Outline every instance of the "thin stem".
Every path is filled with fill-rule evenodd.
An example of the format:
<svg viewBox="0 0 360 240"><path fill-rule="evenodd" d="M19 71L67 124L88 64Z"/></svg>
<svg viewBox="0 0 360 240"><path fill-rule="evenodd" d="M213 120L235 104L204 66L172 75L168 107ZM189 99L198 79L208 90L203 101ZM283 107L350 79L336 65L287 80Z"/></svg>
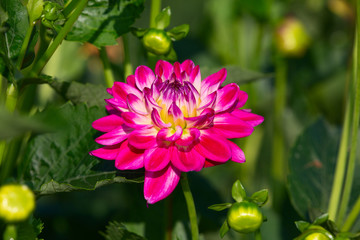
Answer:
<svg viewBox="0 0 360 240"><path fill-rule="evenodd" d="M196 211L194 202L193 198L189 185L187 175L184 171L182 174L181 180L181 184L185 198L187 205L190 222L191 226L192 240L198 240L199 238L199 233L198 228Z"/></svg>
<svg viewBox="0 0 360 240"><path fill-rule="evenodd" d="M125 33L122 37L123 42L124 58L124 78L125 80L128 76L133 74L133 67L130 60L130 51L129 46L128 35L126 34Z"/></svg>
<svg viewBox="0 0 360 240"><path fill-rule="evenodd" d="M346 213L350 198L355 169L356 159L357 146L358 132L360 113L360 52L360 38L359 33L360 29L360 3L357 2L357 15L356 46L357 44L356 51L357 60L356 63L356 74L354 78L354 91L355 91L354 95L355 97L353 107L352 132L351 145L349 159L347 167L345 182L344 189L340 206L339 211L337 222L342 223Z"/></svg>
<svg viewBox="0 0 360 240"><path fill-rule="evenodd" d="M156 21L155 23L156 16L160 13L161 9L161 0L153 0L151 1L150 24L150 28L155 28L156 26Z"/></svg>
<svg viewBox="0 0 360 240"><path fill-rule="evenodd" d="M61 30L47 50L45 52L38 60L33 67L28 75L32 77L39 75L42 70L57 48L64 39L69 31L70 31L73 25L87 4L88 0L83 0L81 1L80 1L75 9Z"/></svg>
<svg viewBox="0 0 360 240"><path fill-rule="evenodd" d="M341 229L342 232L347 232L351 230L351 228L359 216L360 212L360 195L357 200L349 214L344 224Z"/></svg>
<svg viewBox="0 0 360 240"><path fill-rule="evenodd" d="M7 79L0 74L0 106L4 104L6 100L6 96L7 86L8 84Z"/></svg>
<svg viewBox="0 0 360 240"><path fill-rule="evenodd" d="M106 48L105 47L101 47L100 50L100 57L103 64L104 70L105 81L106 87L111 88L115 82L113 74L111 67L110 60L109 62L108 56L106 52Z"/></svg>
<svg viewBox="0 0 360 240"><path fill-rule="evenodd" d="M262 238L261 234L260 229L259 229L255 231L255 240L262 240Z"/></svg>
<svg viewBox="0 0 360 240"><path fill-rule="evenodd" d="M29 43L34 26L34 23L30 22L29 25L29 27L26 33L21 49L17 60L17 64L16 64L18 69L21 69L22 63L24 59Z"/></svg>
<svg viewBox="0 0 360 240"><path fill-rule="evenodd" d="M8 224L5 229L4 233L3 234L3 239L6 240L16 240L17 238L17 230L16 225L12 224Z"/></svg>

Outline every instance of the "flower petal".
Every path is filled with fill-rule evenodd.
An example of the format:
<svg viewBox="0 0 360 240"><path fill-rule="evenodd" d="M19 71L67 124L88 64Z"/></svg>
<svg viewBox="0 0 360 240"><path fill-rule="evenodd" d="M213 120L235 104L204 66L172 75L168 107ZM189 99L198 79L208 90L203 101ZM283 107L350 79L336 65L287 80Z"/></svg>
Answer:
<svg viewBox="0 0 360 240"><path fill-rule="evenodd" d="M165 198L173 192L179 181L181 172L170 164L166 168L161 171L156 172L146 171L145 170L144 192L144 196L148 204L152 204L161 200Z"/></svg>
<svg viewBox="0 0 360 240"><path fill-rule="evenodd" d="M196 144L198 141L199 136L200 138L200 133L199 129L195 128L188 128L183 130L183 135L182 133L181 138L176 141L176 145L180 147L180 146L185 147Z"/></svg>
<svg viewBox="0 0 360 240"><path fill-rule="evenodd" d="M184 151L180 150L176 147L172 147L172 152L171 150L172 156L171 161L173 165L181 171L183 172L194 171L199 171L203 168L205 161L205 157L204 157L200 154L193 148L189 151Z"/></svg>
<svg viewBox="0 0 360 240"><path fill-rule="evenodd" d="M222 83L226 78L227 73L225 67L217 72L205 78L201 83L201 96L202 98L215 91L218 90L218 89Z"/></svg>
<svg viewBox="0 0 360 240"><path fill-rule="evenodd" d="M136 88L135 77L134 75L129 75L126 79L126 83L135 88Z"/></svg>
<svg viewBox="0 0 360 240"><path fill-rule="evenodd" d="M206 127L207 127L212 124L215 114L213 109L209 108L205 108L200 115L196 117L185 118L185 119L187 123L187 127L190 128L195 127L200 129Z"/></svg>
<svg viewBox="0 0 360 240"><path fill-rule="evenodd" d="M115 144L117 145L107 146L91 151L90 154L90 155L107 160L115 160L120 150L120 144Z"/></svg>
<svg viewBox="0 0 360 240"><path fill-rule="evenodd" d="M135 148L130 145L129 144L127 140L126 139L121 145L119 153L115 161L115 167L121 170L128 170L139 169L143 167L144 165L144 151Z"/></svg>
<svg viewBox="0 0 360 240"><path fill-rule="evenodd" d="M195 146L195 150L203 156L208 159L219 162L224 162L228 161L231 157L231 151L230 147L228 143L228 140L219 135L213 134L210 135L207 131L203 130L202 129L199 143Z"/></svg>
<svg viewBox="0 0 360 240"><path fill-rule="evenodd" d="M210 131L211 131L226 138L240 138L248 136L252 133L254 129L251 125L228 113L224 113L224 114L215 115L214 121L214 125L211 129Z"/></svg>
<svg viewBox="0 0 360 240"><path fill-rule="evenodd" d="M139 149L148 149L154 147L156 144L156 137L157 131L153 128L147 128L145 129L138 129L132 132L129 137L129 143L133 146Z"/></svg>
<svg viewBox="0 0 360 240"><path fill-rule="evenodd" d="M124 120L125 124L129 126L137 129L138 128L148 128L153 126L150 117L148 117L132 112L123 112L121 115L121 116Z"/></svg>
<svg viewBox="0 0 360 240"><path fill-rule="evenodd" d="M157 143L160 144L165 147L169 146L171 143L179 139L181 136L183 132L183 131L182 127L178 126L176 126L175 130L171 128L164 128L159 131L156 136Z"/></svg>
<svg viewBox="0 0 360 240"><path fill-rule="evenodd" d="M112 88L114 98L124 102L126 103L127 95L129 94L133 94L140 98L142 97L142 93L134 87L128 84L121 82L115 82Z"/></svg>
<svg viewBox="0 0 360 240"><path fill-rule="evenodd" d="M247 93L243 91L239 91L238 100L238 102L236 108L240 108L244 106L248 98L248 94Z"/></svg>
<svg viewBox="0 0 360 240"><path fill-rule="evenodd" d="M92 123L92 127L97 130L103 132L109 132L121 126L124 122L124 121L121 117L114 114L110 115L109 115L96 120Z"/></svg>
<svg viewBox="0 0 360 240"><path fill-rule="evenodd" d="M182 71L185 71L189 76L190 74L193 69L195 64L194 64L192 60L186 59L188 60L185 60L182 64L181 62L181 67Z"/></svg>
<svg viewBox="0 0 360 240"><path fill-rule="evenodd" d="M129 135L133 130L133 128L131 128L123 124L123 125L115 129L110 132L106 133L95 139L96 142L102 145L112 145L120 143L126 139L127 139Z"/></svg>
<svg viewBox="0 0 360 240"><path fill-rule="evenodd" d="M193 85L199 94L201 90L201 76L200 67L197 65L191 72L189 76L189 80Z"/></svg>
<svg viewBox="0 0 360 240"><path fill-rule="evenodd" d="M260 124L264 121L264 117L261 116L250 112L239 109L237 109L232 112L231 111L231 116L232 115L244 121L251 126L254 127Z"/></svg>
<svg viewBox="0 0 360 240"><path fill-rule="evenodd" d="M150 149L149 149L145 151L144 160L144 164L146 172L147 171L157 172L162 170L169 164L171 155L169 149L158 147Z"/></svg>
<svg viewBox="0 0 360 240"><path fill-rule="evenodd" d="M155 73L156 75L161 77L163 79L161 80L166 80L170 78L170 76L173 72L173 65L168 62L163 60L159 60L156 64L155 69Z"/></svg>
<svg viewBox="0 0 360 240"><path fill-rule="evenodd" d="M216 102L214 108L215 112L217 113L221 112L232 111L236 106L238 100L239 90L240 92L238 85L231 83L222 88L217 91L217 95Z"/></svg>
<svg viewBox="0 0 360 240"><path fill-rule="evenodd" d="M228 143L231 148L232 155L231 160L235 162L242 163L243 163L247 160L245 160L245 155L243 151L241 150L239 146L234 143L230 141L228 141Z"/></svg>
<svg viewBox="0 0 360 240"><path fill-rule="evenodd" d="M148 114L147 110L143 101L135 95L133 94L128 94L127 97L127 104L130 111L143 115L147 115Z"/></svg>
<svg viewBox="0 0 360 240"><path fill-rule="evenodd" d="M142 90L146 87L151 88L151 86L155 79L155 76L153 72L149 67L145 66L139 66L135 71L135 81L136 85L140 91L144 91Z"/></svg>
<svg viewBox="0 0 360 240"><path fill-rule="evenodd" d="M167 128L171 126L171 123L167 123L167 124L163 122L158 111L155 109L154 108L151 114L151 119L156 126L160 128Z"/></svg>

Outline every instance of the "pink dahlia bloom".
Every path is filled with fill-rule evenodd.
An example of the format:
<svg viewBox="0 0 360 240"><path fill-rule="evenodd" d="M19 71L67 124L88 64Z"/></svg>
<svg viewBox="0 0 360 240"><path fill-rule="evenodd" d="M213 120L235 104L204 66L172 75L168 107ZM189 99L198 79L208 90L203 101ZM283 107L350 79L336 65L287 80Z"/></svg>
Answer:
<svg viewBox="0 0 360 240"><path fill-rule="evenodd" d="M131 75L126 79L127 83L117 82L107 92L114 97L106 100L109 115L94 121L92 126L96 129L106 133L96 139L96 142L105 146L90 152L94 156L108 160L115 160L115 167L121 170L145 168L144 195L148 203L152 204L167 197L174 190L178 183L182 172L199 171L203 168L222 164L230 160L237 162L245 162L244 153L239 147L228 139L245 137L250 135L253 131L255 126L263 122L263 117L252 113L248 110L241 109L247 100L247 94L239 89L238 85L231 83L225 86L220 87L226 77L226 68L206 77L202 82L199 66L195 66L191 60L187 60L182 63L176 62L172 65L168 62L160 60L156 64L155 73L146 66L140 66L135 70L135 75Z"/></svg>

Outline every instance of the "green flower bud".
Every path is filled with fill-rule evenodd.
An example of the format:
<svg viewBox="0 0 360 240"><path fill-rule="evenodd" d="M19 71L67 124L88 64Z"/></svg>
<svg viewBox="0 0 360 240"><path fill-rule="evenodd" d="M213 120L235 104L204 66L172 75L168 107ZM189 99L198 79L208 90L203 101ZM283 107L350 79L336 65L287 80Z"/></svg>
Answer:
<svg viewBox="0 0 360 240"><path fill-rule="evenodd" d="M10 185L5 185L0 188L0 218L2 218L8 222L12 222L21 221L27 219L28 217L34 209L35 205L35 198L33 193L27 186L23 185L12 184Z"/></svg>
<svg viewBox="0 0 360 240"><path fill-rule="evenodd" d="M243 201L241 202L237 202L232 205L228 212L227 217L227 221L229 226L236 231L242 233L248 233L253 232L260 228L263 221L263 216L261 211L257 204L247 201Z"/></svg>
<svg viewBox="0 0 360 240"><path fill-rule="evenodd" d="M59 4L52 2L46 1L44 5L42 17L47 20L50 21L54 21L58 19L61 15L61 7Z"/></svg>
<svg viewBox="0 0 360 240"><path fill-rule="evenodd" d="M166 33L165 31L158 29L149 29L144 35L142 40L144 46L147 51L156 55L165 55L169 53L170 52L172 43L170 38Z"/></svg>
<svg viewBox="0 0 360 240"><path fill-rule="evenodd" d="M311 225L308 229L303 232L299 237L295 238L295 240L333 240L334 238L332 235L332 234L322 227L317 225Z"/></svg>
<svg viewBox="0 0 360 240"><path fill-rule="evenodd" d="M275 40L276 46L279 51L286 56L292 56L297 57L302 56L310 43L310 39L302 23L298 20L294 18L287 18L280 24L276 32L275 36Z"/></svg>

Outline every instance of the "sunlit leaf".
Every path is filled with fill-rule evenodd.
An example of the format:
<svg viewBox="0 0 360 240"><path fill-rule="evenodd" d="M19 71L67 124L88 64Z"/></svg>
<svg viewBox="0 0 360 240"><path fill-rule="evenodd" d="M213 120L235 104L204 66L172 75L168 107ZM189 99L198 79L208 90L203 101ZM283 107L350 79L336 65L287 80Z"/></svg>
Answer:
<svg viewBox="0 0 360 240"><path fill-rule="evenodd" d="M311 224L305 221L296 221L295 224L299 231L302 232L306 230Z"/></svg>
<svg viewBox="0 0 360 240"><path fill-rule="evenodd" d="M107 240L145 240L145 238L138 235L134 233L128 231L124 225L118 222L114 221L115 222L110 222L108 226L106 228L106 232L101 232L101 235Z"/></svg>
<svg viewBox="0 0 360 240"><path fill-rule="evenodd" d="M244 188L240 181L238 180L233 184L232 189L232 196L235 201L239 202L243 201L246 197L246 193Z"/></svg>
<svg viewBox="0 0 360 240"><path fill-rule="evenodd" d="M43 0L28 0L27 7L30 22L33 22L39 18L40 18L41 14L42 14L43 6L44 3Z"/></svg>
<svg viewBox="0 0 360 240"><path fill-rule="evenodd" d="M260 206L262 206L267 202L268 198L268 190L266 189L262 189L262 190L255 192L250 198L251 200Z"/></svg>
<svg viewBox="0 0 360 240"><path fill-rule="evenodd" d="M180 40L186 37L190 29L190 26L187 24L184 24L177 26L171 29L167 32L167 34L173 41L178 40Z"/></svg>
<svg viewBox="0 0 360 240"><path fill-rule="evenodd" d="M157 30L158 29L162 29L162 30L166 28L170 24L171 12L170 8L169 6L165 8L156 16L155 21Z"/></svg>
<svg viewBox="0 0 360 240"><path fill-rule="evenodd" d="M217 211L221 211L225 209L230 208L232 204L230 203L222 203L220 204L215 204L208 207L208 209L214 210Z"/></svg>
<svg viewBox="0 0 360 240"><path fill-rule="evenodd" d="M220 237L223 238L225 235L230 229L228 224L226 220L221 227L219 233L220 233Z"/></svg>

